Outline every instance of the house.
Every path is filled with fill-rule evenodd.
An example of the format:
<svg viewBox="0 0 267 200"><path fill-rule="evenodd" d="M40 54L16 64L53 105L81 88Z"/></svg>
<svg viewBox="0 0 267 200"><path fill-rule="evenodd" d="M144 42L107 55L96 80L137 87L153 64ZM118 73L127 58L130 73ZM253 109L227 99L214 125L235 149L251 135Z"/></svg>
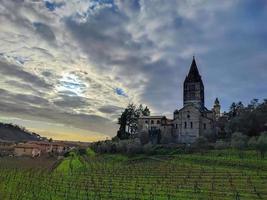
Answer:
<svg viewBox="0 0 267 200"><path fill-rule="evenodd" d="M65 152L68 148L67 149L67 145L62 142L54 142L38 141L31 141L27 143L31 144L35 144L35 145L39 146L39 147L43 154L48 153L52 153L61 154Z"/></svg>
<svg viewBox="0 0 267 200"><path fill-rule="evenodd" d="M1 140L0 141L0 156L4 156L11 155L13 151L15 144L15 143L11 141Z"/></svg>
<svg viewBox="0 0 267 200"><path fill-rule="evenodd" d="M14 152L15 156L27 156L36 157L41 155L41 150L39 146L34 144L24 143L23 143L16 145L14 148Z"/></svg>

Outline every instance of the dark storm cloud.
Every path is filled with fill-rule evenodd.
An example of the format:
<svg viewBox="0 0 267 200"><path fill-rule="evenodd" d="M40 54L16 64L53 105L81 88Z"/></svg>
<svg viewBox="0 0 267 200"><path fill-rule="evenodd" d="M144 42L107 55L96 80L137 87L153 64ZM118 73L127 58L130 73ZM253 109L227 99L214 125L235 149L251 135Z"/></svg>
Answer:
<svg viewBox="0 0 267 200"><path fill-rule="evenodd" d="M7 59L0 62L0 75L3 83L9 87L1 90L0 111L18 116L30 118L35 118L67 125L72 123L75 127L107 133L111 135L115 133L114 125L107 119L89 113L94 113L108 116L112 119L116 119L121 110L129 101L146 104L156 113L170 112L182 106L182 89L184 79L188 71L194 54L205 85L205 97L207 108L211 107L216 96L219 98L224 110L234 101L242 100L246 103L253 98L265 98L267 94L266 86L267 40L267 4L265 0L251 0L223 1L205 0L201 1L187 0L183 1L177 0L162 2L161 0L93 1L82 0L78 1L13 1L5 0L0 2L0 22L4 31L0 33L0 56Z"/></svg>
<svg viewBox="0 0 267 200"><path fill-rule="evenodd" d="M61 110L56 108L47 100L41 97L36 96L32 95L28 95L13 93L7 91L3 89L0 89L0 93L1 97L0 102L0 113L11 114L17 117L21 117L25 119L44 120L48 122L59 123L65 124L73 127L107 134L108 135L112 135L117 128L115 124L106 118L91 114L78 114L72 112L72 110L68 109Z"/></svg>
<svg viewBox="0 0 267 200"><path fill-rule="evenodd" d="M7 63L3 61L0 60L0 72L2 76L13 77L22 81L26 83L28 83L36 87L48 89L52 87L53 86L49 84L39 77L28 72L23 70L24 69L20 67L13 64Z"/></svg>
<svg viewBox="0 0 267 200"><path fill-rule="evenodd" d="M81 108L86 107L90 105L88 102L88 99L83 97L75 96L64 95L60 95L60 99L59 100L55 100L53 103L58 106L68 108Z"/></svg>
<svg viewBox="0 0 267 200"><path fill-rule="evenodd" d="M221 97L224 109L231 100L233 94L241 100L248 102L249 98L267 96L267 94L259 94L255 92L260 86L256 83L259 78L265 85L267 80L257 74L267 70L263 63L259 63L256 55L266 50L266 28L264 24L267 18L266 11L266 2L262 1L258 4L251 1L232 3L232 7L225 2L220 7L211 2L203 4L193 3L191 7L185 3L179 1L164 5L159 1L144 1L145 7L151 9L146 11L142 24L138 21L136 27L152 23L157 23L156 29L151 29L150 36L145 35L136 40L132 32L127 29L127 25L132 23L140 14L140 8L139 1L129 1L137 3L136 6L119 1L119 9L109 8L102 9L96 14L89 17L85 23L79 23L71 18L66 21L67 26L88 56L90 60L94 60L99 69L108 71L112 66L116 66L119 78L132 80L127 83L128 88L138 88L142 83L136 80L136 76L142 74L147 80L144 85L145 89L141 96L141 100L155 108L162 111L171 111L178 106L182 106L182 84L191 64L192 56L196 54L197 62L206 85L206 102L210 108L216 96ZM180 12L175 12L175 6L179 7L186 6L194 12L191 16ZM153 54L146 53L148 49L155 49L155 53L161 53L160 60L152 61ZM244 83L250 81L250 95L247 94ZM153 22L154 18L162 15L161 21ZM249 77L245 82L243 76Z"/></svg>
<svg viewBox="0 0 267 200"><path fill-rule="evenodd" d="M28 91L31 91L37 94L44 94L39 90L37 89L33 86L27 83L24 83L18 80L9 80L5 81L6 84L10 86L14 86L14 87Z"/></svg>
<svg viewBox="0 0 267 200"><path fill-rule="evenodd" d="M52 41L55 40L55 36L53 32L49 26L40 22L34 22L33 25L34 26L37 33L41 35L44 39L48 41Z"/></svg>
<svg viewBox="0 0 267 200"><path fill-rule="evenodd" d="M121 107L110 105L106 105L99 108L100 113L101 112L111 114L115 114L120 112L124 109Z"/></svg>

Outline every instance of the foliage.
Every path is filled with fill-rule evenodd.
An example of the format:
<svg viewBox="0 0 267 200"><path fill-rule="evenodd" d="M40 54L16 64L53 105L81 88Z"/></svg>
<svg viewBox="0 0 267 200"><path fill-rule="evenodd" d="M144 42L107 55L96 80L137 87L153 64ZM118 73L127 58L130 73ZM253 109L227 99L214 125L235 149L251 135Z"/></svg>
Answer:
<svg viewBox="0 0 267 200"><path fill-rule="evenodd" d="M256 148L260 153L261 154L261 158L264 158L265 156L266 151L267 153L267 132L263 132L259 137L257 141Z"/></svg>
<svg viewBox="0 0 267 200"><path fill-rule="evenodd" d="M258 136L260 132L264 131L267 127L266 128L267 116L267 102L266 98L263 102L259 103L258 99L253 99L249 105L245 106L241 103L243 102L235 103L231 105L229 113L228 112L229 119L228 123L226 125L226 130L231 133L237 132L241 132L248 136Z"/></svg>
<svg viewBox="0 0 267 200"><path fill-rule="evenodd" d="M244 150L247 146L247 140L248 140L247 136L246 136L240 132L235 132L232 136L231 141L231 145L232 147L237 149L240 150Z"/></svg>
<svg viewBox="0 0 267 200"><path fill-rule="evenodd" d="M255 149L257 145L257 138L258 137L254 136L250 138L249 137L248 143L248 147L251 149Z"/></svg>
<svg viewBox="0 0 267 200"><path fill-rule="evenodd" d="M217 140L215 144L215 149L219 150L226 149L230 147L230 144L227 142L223 140Z"/></svg>
<svg viewBox="0 0 267 200"><path fill-rule="evenodd" d="M140 116L148 116L150 115L150 111L148 107L145 107L145 109L141 103L138 108L135 104L129 104L118 119L118 123L120 126L120 127L117 133L117 137L121 139L129 139L132 134L133 136L136 132L138 127L138 120Z"/></svg>
<svg viewBox="0 0 267 200"><path fill-rule="evenodd" d="M197 149L199 151L205 150L208 149L209 145L207 144L209 143L207 138L202 136L200 136L200 138L199 136L193 144L193 147Z"/></svg>

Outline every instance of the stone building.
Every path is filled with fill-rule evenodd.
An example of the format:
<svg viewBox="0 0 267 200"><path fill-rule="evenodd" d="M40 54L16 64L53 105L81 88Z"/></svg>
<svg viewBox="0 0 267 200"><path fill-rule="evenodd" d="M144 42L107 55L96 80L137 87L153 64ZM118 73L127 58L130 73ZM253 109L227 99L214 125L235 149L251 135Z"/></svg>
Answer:
<svg viewBox="0 0 267 200"><path fill-rule="evenodd" d="M215 127L216 121L220 116L220 104L218 99L216 98L213 109L211 110L207 109L205 106L204 85L200 74L199 73L196 62L194 56L189 72L184 81L183 90L183 108L175 110L173 114L173 119L167 119L166 116L151 116L141 117L139 120L138 127L139 131L143 131L160 130L161 136L168 135L173 138L173 142L182 143L191 143L195 141L199 136L211 134L215 134Z"/></svg>

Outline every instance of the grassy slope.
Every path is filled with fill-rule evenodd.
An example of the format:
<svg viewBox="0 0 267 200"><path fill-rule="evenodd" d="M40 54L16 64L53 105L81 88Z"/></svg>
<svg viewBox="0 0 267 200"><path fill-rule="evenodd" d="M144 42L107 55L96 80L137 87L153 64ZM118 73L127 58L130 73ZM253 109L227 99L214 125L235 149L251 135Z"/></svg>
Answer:
<svg viewBox="0 0 267 200"><path fill-rule="evenodd" d="M24 171L4 170L0 171L0 194L4 195L5 199L25 199L29 200L38 198L43 199L118 199L267 199L267 183L266 160L257 160L255 152L249 151L245 153L244 159L240 159L238 152L230 151L211 151L202 155L200 154L186 154L167 156L147 156L143 155L135 156L130 158L122 155L105 155L97 156L90 152L84 156L79 156L74 154L64 160L53 173L49 174L45 173Z"/></svg>

